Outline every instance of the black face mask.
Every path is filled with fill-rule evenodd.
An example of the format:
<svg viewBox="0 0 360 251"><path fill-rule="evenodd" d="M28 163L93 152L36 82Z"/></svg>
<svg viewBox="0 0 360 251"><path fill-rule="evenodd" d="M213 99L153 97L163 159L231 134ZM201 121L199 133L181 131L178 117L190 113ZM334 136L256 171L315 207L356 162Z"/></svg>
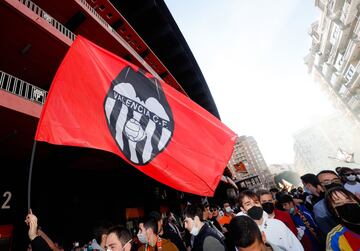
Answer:
<svg viewBox="0 0 360 251"><path fill-rule="evenodd" d="M275 208L273 203L271 202L266 202L262 204L262 207L265 212L269 214L272 214Z"/></svg>
<svg viewBox="0 0 360 251"><path fill-rule="evenodd" d="M249 215L252 219L256 220L260 220L261 219L263 214L263 210L262 208L257 206L254 206L247 211L248 217Z"/></svg>
<svg viewBox="0 0 360 251"><path fill-rule="evenodd" d="M334 187L342 187L342 184L336 183L331 183L327 185L324 185L325 189L328 190Z"/></svg>
<svg viewBox="0 0 360 251"><path fill-rule="evenodd" d="M349 203L342 205L335 208L339 216L341 222L344 226L358 234L360 234L360 205L356 203Z"/></svg>

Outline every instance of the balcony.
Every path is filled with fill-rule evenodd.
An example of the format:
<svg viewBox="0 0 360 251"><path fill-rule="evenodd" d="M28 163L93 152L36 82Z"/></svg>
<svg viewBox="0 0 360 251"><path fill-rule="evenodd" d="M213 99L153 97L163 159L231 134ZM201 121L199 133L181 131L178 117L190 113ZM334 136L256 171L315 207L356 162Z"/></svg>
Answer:
<svg viewBox="0 0 360 251"><path fill-rule="evenodd" d="M338 52L341 51L339 52L345 51L346 48L348 43L351 30L350 27L342 27L339 25L335 23L332 23L332 26L331 31L329 35L329 41L332 46L330 55L334 55Z"/></svg>
<svg viewBox="0 0 360 251"><path fill-rule="evenodd" d="M354 93L359 94L360 97L360 75L358 72L355 72L355 73L352 79L351 84L350 86L349 84L349 88L352 93Z"/></svg>
<svg viewBox="0 0 360 251"><path fill-rule="evenodd" d="M46 99L48 92L38 87L24 81L13 76L2 71L0 71L0 89L8 92L15 95L23 98L29 101L34 102L38 104L43 105Z"/></svg>
<svg viewBox="0 0 360 251"><path fill-rule="evenodd" d="M320 53L322 52L319 52L315 54L314 65L318 67L322 67L321 66L324 62L324 56Z"/></svg>
<svg viewBox="0 0 360 251"><path fill-rule="evenodd" d="M322 73L324 77L326 80L330 80L334 71L336 70L331 64L325 63L324 64L322 69Z"/></svg>
<svg viewBox="0 0 360 251"><path fill-rule="evenodd" d="M148 52L143 58L84 0L79 0L75 1L67 0L54 2L39 0L35 0L39 5L29 0L5 0L0 3L0 7L1 27L4 34L2 38L3 47L1 52L2 56L0 59L0 69L17 76L30 82L35 81L44 89L48 89L52 79L63 57L76 36L71 30L67 28L61 23L68 23L76 14L81 13L84 15L84 19L74 30L79 34L84 36L93 41L102 47L124 58L129 57L128 61L142 68L150 73L160 79L160 74L167 83L175 88L179 91L184 93L184 91L177 81L172 75L147 46ZM46 54L47 61L44 59Z"/></svg>
<svg viewBox="0 0 360 251"><path fill-rule="evenodd" d="M346 103L349 101L351 94L349 89L344 85L343 84L340 88L340 89L338 93L342 100Z"/></svg>
<svg viewBox="0 0 360 251"><path fill-rule="evenodd" d="M338 72L334 72L331 77L330 82L333 88L333 89L338 90L340 87L342 83L343 78Z"/></svg>
<svg viewBox="0 0 360 251"><path fill-rule="evenodd" d="M360 37L360 21L358 18L357 21L353 31L353 35L356 37Z"/></svg>
<svg viewBox="0 0 360 251"><path fill-rule="evenodd" d="M319 8L319 9L323 11L325 8L327 1L328 0L315 0L315 6Z"/></svg>
<svg viewBox="0 0 360 251"><path fill-rule="evenodd" d="M47 96L47 91L44 90L2 71L0 71L0 107L4 107L9 109L2 109L0 108L0 112L11 113L11 111L16 111L30 116L34 118L39 118L40 116L41 110Z"/></svg>
<svg viewBox="0 0 360 251"><path fill-rule="evenodd" d="M332 0L328 1L327 9L329 12L329 18L338 18L340 17L342 8L344 4L344 0Z"/></svg>
<svg viewBox="0 0 360 251"><path fill-rule="evenodd" d="M360 106L360 96L358 95L354 95L349 99L348 103L348 107L349 106L351 110L357 110Z"/></svg>
<svg viewBox="0 0 360 251"><path fill-rule="evenodd" d="M345 64L348 66L349 64L350 63L354 65L356 65L360 58L360 41L359 41L356 39L350 39L344 55L344 60L349 63ZM354 63L355 62L357 63Z"/></svg>
<svg viewBox="0 0 360 251"><path fill-rule="evenodd" d="M357 5L358 1L350 0L346 0L343 6L340 18L340 21L346 26L350 24L355 20L357 13Z"/></svg>
<svg viewBox="0 0 360 251"><path fill-rule="evenodd" d="M315 21L317 22L312 23L308 33L313 39L314 40L318 43L320 42L320 36L318 32L319 22L320 21Z"/></svg>

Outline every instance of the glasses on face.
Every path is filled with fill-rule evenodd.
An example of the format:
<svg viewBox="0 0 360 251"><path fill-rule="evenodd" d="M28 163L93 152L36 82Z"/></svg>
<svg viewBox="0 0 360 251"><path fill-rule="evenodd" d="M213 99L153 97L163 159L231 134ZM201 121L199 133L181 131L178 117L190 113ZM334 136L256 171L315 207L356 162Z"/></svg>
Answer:
<svg viewBox="0 0 360 251"><path fill-rule="evenodd" d="M329 185L334 183L335 184L341 184L341 180L339 178L335 178L331 180L324 180L320 183L324 186Z"/></svg>
<svg viewBox="0 0 360 251"><path fill-rule="evenodd" d="M355 173L346 173L345 176L356 175Z"/></svg>

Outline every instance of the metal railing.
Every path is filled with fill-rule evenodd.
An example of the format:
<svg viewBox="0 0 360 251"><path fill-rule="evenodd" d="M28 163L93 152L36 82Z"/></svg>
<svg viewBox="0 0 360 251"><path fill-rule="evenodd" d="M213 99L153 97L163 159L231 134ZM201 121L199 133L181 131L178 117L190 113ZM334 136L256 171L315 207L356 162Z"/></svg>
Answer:
<svg viewBox="0 0 360 251"><path fill-rule="evenodd" d="M46 99L48 92L40 88L22 80L15 77L0 70L0 89L8 92L36 103L43 105Z"/></svg>
<svg viewBox="0 0 360 251"><path fill-rule="evenodd" d="M85 7L89 10L99 19L102 24L108 28L112 28L111 29L113 28L108 24L108 22L103 19L96 11L95 9L88 4L85 0L81 0L81 3L85 5Z"/></svg>
<svg viewBox="0 0 360 251"><path fill-rule="evenodd" d="M41 17L55 28L62 33L67 37L73 41L74 41L76 37L77 36L73 33L63 25L52 17L42 9L30 0L19 0L19 2L20 2L26 6L35 13L39 16Z"/></svg>

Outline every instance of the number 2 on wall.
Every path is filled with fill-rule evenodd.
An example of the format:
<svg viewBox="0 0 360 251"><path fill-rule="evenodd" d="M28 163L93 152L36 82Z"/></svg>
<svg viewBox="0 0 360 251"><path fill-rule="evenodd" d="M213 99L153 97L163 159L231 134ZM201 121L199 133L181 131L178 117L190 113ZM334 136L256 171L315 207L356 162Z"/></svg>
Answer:
<svg viewBox="0 0 360 251"><path fill-rule="evenodd" d="M4 197L6 198L4 203L2 204L1 209L10 209L10 205L9 203L11 199L12 195L11 192L7 191L3 194L3 198Z"/></svg>

